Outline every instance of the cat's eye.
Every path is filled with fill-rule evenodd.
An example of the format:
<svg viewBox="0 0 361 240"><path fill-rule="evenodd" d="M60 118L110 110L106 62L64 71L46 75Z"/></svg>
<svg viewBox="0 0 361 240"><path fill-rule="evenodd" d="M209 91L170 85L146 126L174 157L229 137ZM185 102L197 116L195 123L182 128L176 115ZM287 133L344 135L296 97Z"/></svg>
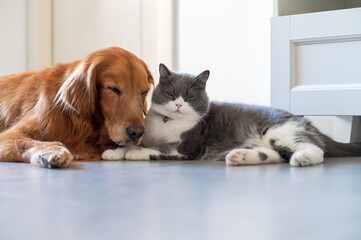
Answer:
<svg viewBox="0 0 361 240"><path fill-rule="evenodd" d="M115 87L110 87L109 85L108 89L112 91L118 95L119 96L120 96L122 92L121 91L120 89Z"/></svg>
<svg viewBox="0 0 361 240"><path fill-rule="evenodd" d="M197 97L193 96L189 96L185 98L184 101L191 100L195 99Z"/></svg>
<svg viewBox="0 0 361 240"><path fill-rule="evenodd" d="M172 98L172 99L176 99L175 98L174 94L167 92L166 91L166 95Z"/></svg>

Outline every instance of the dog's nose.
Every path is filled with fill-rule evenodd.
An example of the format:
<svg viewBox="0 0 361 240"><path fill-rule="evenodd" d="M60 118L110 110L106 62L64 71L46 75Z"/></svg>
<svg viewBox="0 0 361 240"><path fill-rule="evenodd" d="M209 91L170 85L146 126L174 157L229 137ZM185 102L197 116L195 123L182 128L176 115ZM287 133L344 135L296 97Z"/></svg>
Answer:
<svg viewBox="0 0 361 240"><path fill-rule="evenodd" d="M143 126L135 125L131 125L126 128L126 132L129 138L135 142L137 140L143 136L144 132L144 128Z"/></svg>

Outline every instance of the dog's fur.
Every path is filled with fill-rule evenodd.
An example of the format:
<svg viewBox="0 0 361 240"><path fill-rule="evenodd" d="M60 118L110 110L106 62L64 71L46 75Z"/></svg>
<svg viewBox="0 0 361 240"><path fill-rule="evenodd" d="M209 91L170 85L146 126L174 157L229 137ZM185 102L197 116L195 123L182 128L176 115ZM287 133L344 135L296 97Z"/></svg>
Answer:
<svg viewBox="0 0 361 240"><path fill-rule="evenodd" d="M142 134L139 134L139 139L130 138L127 128L134 126L144 129L144 115L147 111L146 96L154 80L148 68L144 62L128 51L116 47L112 47L97 51L88 55L85 59L66 64L59 64L39 72L30 72L0 77L0 161L12 161L29 162L46 167L67 167L73 159L80 160L95 160L101 158L101 153L113 144L122 145L130 141L139 142Z"/></svg>

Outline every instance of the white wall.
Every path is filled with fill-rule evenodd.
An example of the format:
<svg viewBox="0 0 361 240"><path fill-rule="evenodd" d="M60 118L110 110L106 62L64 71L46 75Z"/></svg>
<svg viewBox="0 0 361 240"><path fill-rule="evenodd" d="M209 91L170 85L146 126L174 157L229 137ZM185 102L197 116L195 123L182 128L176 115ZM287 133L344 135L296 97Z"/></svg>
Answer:
<svg viewBox="0 0 361 240"><path fill-rule="evenodd" d="M177 36L178 54L176 70L196 74L206 69L211 71L210 79L208 83L207 90L211 98L215 100L250 103L255 104L270 105L270 18L273 12L272 1L266 0L257 1L241 0L227 0L223 1L215 0L178 0L178 29Z"/></svg>
<svg viewBox="0 0 361 240"><path fill-rule="evenodd" d="M132 52L137 55L141 54L140 43L140 37L141 33L140 28L140 0L128 1L130 0L117 1L107 0L103 1L99 0L90 1L86 0L54 0L53 7L53 23L54 49L53 62L67 62L83 58L89 53L99 49L111 46L120 46Z"/></svg>
<svg viewBox="0 0 361 240"><path fill-rule="evenodd" d="M0 76L5 75L13 74L27 70L27 26L26 17L27 7L26 0L1 0L0 3L0 72Z"/></svg>
<svg viewBox="0 0 361 240"><path fill-rule="evenodd" d="M111 46L118 46L130 51L145 61L148 65L156 80L158 80L158 66L160 61L168 61L172 63L172 58L171 54L173 46L172 21L172 1L164 0L154 0L150 1L134 0L79 0L75 1L71 0L53 0L53 62L66 62L84 58L89 53L99 49Z"/></svg>

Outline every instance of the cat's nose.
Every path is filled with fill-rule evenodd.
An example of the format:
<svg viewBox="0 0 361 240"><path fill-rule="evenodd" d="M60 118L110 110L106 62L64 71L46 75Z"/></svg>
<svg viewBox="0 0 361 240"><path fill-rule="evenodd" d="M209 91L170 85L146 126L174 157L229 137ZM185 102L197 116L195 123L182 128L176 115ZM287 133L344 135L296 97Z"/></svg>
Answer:
<svg viewBox="0 0 361 240"><path fill-rule="evenodd" d="M135 125L131 125L126 128L126 132L129 138L134 142L135 142L140 138L143 136L144 132L144 128L143 126Z"/></svg>
<svg viewBox="0 0 361 240"><path fill-rule="evenodd" d="M174 104L176 105L178 109L183 105L181 104Z"/></svg>

